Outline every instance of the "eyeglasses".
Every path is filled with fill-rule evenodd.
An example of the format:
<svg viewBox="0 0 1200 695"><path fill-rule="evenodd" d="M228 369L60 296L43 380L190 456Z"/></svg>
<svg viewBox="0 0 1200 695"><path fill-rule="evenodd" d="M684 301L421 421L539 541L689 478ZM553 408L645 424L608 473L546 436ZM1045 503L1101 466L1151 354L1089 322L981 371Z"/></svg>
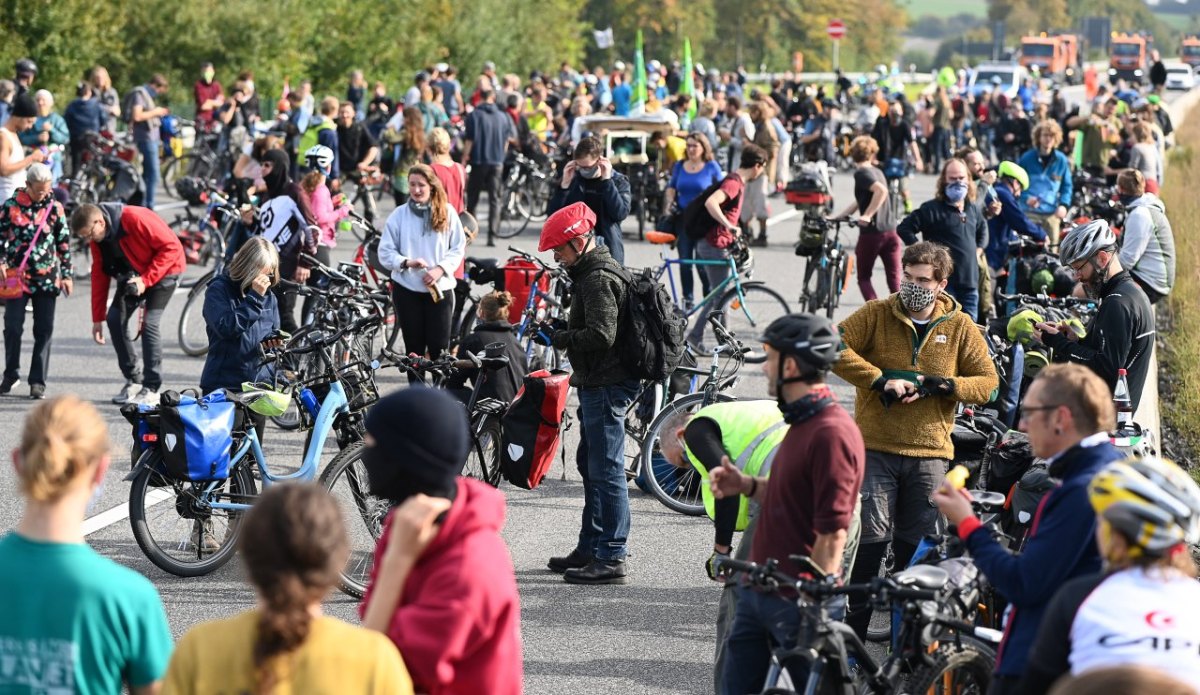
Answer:
<svg viewBox="0 0 1200 695"><path fill-rule="evenodd" d="M1054 405L1033 406L1021 405L1021 419L1026 420L1032 413L1042 411L1053 411L1063 406L1060 404L1056 404Z"/></svg>

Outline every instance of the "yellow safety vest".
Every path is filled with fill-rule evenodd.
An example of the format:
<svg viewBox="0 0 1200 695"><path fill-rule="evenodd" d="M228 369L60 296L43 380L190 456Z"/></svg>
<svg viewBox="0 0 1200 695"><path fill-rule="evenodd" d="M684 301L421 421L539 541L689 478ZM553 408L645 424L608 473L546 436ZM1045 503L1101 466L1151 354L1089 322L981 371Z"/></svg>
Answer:
<svg viewBox="0 0 1200 695"><path fill-rule="evenodd" d="M319 134L321 131L334 129L336 127L331 120L323 119L318 123L310 123L309 126L301 136L298 147L298 154L300 162L303 163L306 151L319 144Z"/></svg>
<svg viewBox="0 0 1200 695"><path fill-rule="evenodd" d="M755 400L718 403L704 407L694 417L711 419L718 424L721 432L723 449L728 453L736 467L748 475L768 476L776 452L788 429L776 402L771 400ZM711 519L715 519L714 498L708 484L708 471L690 451L685 450L688 459L701 476L701 491L706 512ZM739 531L744 530L749 522L749 499L743 496L739 501L739 510L735 529Z"/></svg>

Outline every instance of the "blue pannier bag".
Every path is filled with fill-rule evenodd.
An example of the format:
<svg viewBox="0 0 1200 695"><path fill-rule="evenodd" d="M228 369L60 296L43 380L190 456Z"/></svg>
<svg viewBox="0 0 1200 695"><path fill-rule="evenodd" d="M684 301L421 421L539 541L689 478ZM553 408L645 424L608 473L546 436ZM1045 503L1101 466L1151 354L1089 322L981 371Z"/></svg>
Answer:
<svg viewBox="0 0 1200 695"><path fill-rule="evenodd" d="M896 158L889 158L885 164L883 173L886 179L890 180L904 178L907 176L907 165L904 159Z"/></svg>
<svg viewBox="0 0 1200 695"><path fill-rule="evenodd" d="M222 480L229 477L229 472L237 405L227 399L224 390L219 390L198 399L171 391L166 392L161 396L159 418L160 434L158 444L162 455L166 474L174 479L196 481Z"/></svg>

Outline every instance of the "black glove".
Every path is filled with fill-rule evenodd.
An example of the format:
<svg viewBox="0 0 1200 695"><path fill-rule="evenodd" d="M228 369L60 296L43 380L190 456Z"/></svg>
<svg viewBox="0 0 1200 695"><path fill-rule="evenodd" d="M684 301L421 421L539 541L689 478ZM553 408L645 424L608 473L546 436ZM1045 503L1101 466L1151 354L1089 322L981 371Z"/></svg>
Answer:
<svg viewBox="0 0 1200 695"><path fill-rule="evenodd" d="M705 563L705 570L710 580L717 581L723 581L728 575L728 571L719 565L730 557L727 553L722 553L718 551L714 550Z"/></svg>
<svg viewBox="0 0 1200 695"><path fill-rule="evenodd" d="M534 327L534 333L531 339L536 343L548 347L552 346L554 335L561 330L566 329L566 321L559 318L555 318L538 324Z"/></svg>
<svg viewBox="0 0 1200 695"><path fill-rule="evenodd" d="M955 384L953 378L947 378L931 375L924 375L920 389L922 396L930 395L945 396L950 396L954 394L955 390Z"/></svg>

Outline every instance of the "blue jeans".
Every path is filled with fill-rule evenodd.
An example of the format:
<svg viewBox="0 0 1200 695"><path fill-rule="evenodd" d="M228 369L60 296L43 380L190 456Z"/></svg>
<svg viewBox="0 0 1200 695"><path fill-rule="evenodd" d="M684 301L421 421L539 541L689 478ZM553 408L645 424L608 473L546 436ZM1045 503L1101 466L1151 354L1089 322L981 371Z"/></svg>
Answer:
<svg viewBox="0 0 1200 695"><path fill-rule="evenodd" d="M951 284L947 286L946 291L962 305L963 312L969 316L973 322L977 320L979 304L979 293L977 285L957 285Z"/></svg>
<svg viewBox="0 0 1200 695"><path fill-rule="evenodd" d="M710 290L710 283L705 272L706 266L681 264L678 267L682 299L689 305L693 303L694 297L694 274L699 274L702 290L702 296L706 296ZM698 240L690 238L682 226L682 214L675 229L678 257L682 260L690 260L696 258L696 247Z"/></svg>
<svg viewBox="0 0 1200 695"><path fill-rule="evenodd" d="M156 185L160 177L159 154L159 141L138 141L136 145L143 159L143 179L145 190L142 206L154 209Z"/></svg>
<svg viewBox="0 0 1200 695"><path fill-rule="evenodd" d="M607 386L578 389L580 432L580 440L577 452L577 465L584 484L584 504L580 534L576 552L607 561L623 560L627 553L626 544L630 526L630 514L624 457L625 437L624 423L626 411L636 394L638 382L631 380Z"/></svg>

